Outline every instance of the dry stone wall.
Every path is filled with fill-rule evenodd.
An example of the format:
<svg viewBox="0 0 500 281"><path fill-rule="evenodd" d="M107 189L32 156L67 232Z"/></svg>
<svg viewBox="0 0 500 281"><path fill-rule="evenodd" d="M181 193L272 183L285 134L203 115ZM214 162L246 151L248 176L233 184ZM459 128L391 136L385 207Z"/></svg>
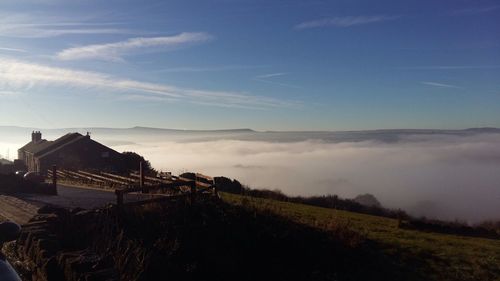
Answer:
<svg viewBox="0 0 500 281"><path fill-rule="evenodd" d="M89 218L89 214L94 211L71 210L51 208L43 208L39 210L39 214L32 218L29 223L23 226L22 232L17 242L17 251L20 258L26 261L33 281L86 281L117 280L116 274L110 261L102 258L97 254L74 241L68 245L67 241L72 241L71 237L63 237L63 235L73 235L77 238L82 229L68 229L68 226L76 228L78 221L83 221Z"/></svg>

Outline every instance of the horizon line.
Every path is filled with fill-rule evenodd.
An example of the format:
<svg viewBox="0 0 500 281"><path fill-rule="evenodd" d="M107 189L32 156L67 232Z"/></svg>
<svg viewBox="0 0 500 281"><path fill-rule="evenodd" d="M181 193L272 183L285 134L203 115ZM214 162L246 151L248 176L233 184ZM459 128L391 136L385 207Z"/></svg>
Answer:
<svg viewBox="0 0 500 281"><path fill-rule="evenodd" d="M400 127L394 128L361 129L319 130L258 130L250 128L229 128L207 129L187 129L173 128L155 127L143 126L121 127L95 126L69 127L50 128L30 127L11 125L0 125L0 128L6 127L35 130L74 130L97 129L115 129L122 130L141 129L160 130L183 131L211 132L220 131L250 131L258 133L293 133L308 132L312 133L317 132L345 132L378 131L458 131L487 129L500 130L500 127L486 126L453 128L427 128L423 127L419 128L414 127L404 128Z"/></svg>

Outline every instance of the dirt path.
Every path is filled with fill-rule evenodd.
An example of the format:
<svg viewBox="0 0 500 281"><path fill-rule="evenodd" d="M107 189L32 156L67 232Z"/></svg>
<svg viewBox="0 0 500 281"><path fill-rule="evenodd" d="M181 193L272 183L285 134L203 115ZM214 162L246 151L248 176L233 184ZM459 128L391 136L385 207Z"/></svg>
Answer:
<svg viewBox="0 0 500 281"><path fill-rule="evenodd" d="M28 222L37 212L37 211L41 206L41 204L32 203L28 203L28 202L12 196L0 195L0 217L13 221L19 224L24 224Z"/></svg>
<svg viewBox="0 0 500 281"><path fill-rule="evenodd" d="M58 188L58 195L56 196L33 194L0 195L0 218L12 221L21 224L27 223L33 216L37 214L38 209L46 205L54 205L67 208L76 208L76 207L88 209L92 208L101 207L116 200L113 192L109 192L85 189L60 185Z"/></svg>
<svg viewBox="0 0 500 281"><path fill-rule="evenodd" d="M6 195L0 195L0 217L22 224L26 223L36 214L38 209L46 205L53 205L66 208L78 208L89 209L102 207L108 204L116 202L116 196L113 191L78 187L63 185L58 185L58 196L30 194ZM151 198L151 195L141 194L127 194L124 199L128 202Z"/></svg>

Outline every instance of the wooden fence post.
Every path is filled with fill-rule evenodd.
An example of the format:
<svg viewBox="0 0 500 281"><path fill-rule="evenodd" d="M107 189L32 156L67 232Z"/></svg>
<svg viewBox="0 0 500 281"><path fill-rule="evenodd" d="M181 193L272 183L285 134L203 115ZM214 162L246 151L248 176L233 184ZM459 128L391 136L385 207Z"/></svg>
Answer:
<svg viewBox="0 0 500 281"><path fill-rule="evenodd" d="M57 188L57 167L58 166L54 165L52 167L52 183L54 188Z"/></svg>
<svg viewBox="0 0 500 281"><path fill-rule="evenodd" d="M219 196L218 191L218 189L216 185L213 185L213 193L216 198L220 197Z"/></svg>
<svg viewBox="0 0 500 281"><path fill-rule="evenodd" d="M141 160L140 165L140 188L142 189L142 193L148 193L148 191L145 186L145 177L144 168L144 164Z"/></svg>
<svg viewBox="0 0 500 281"><path fill-rule="evenodd" d="M191 189L191 204L195 204L196 198L196 181L192 181L190 185Z"/></svg>
<svg viewBox="0 0 500 281"><path fill-rule="evenodd" d="M124 194L123 190L117 189L116 188L115 193L117 197L117 206L119 210L122 210L123 206L123 200Z"/></svg>

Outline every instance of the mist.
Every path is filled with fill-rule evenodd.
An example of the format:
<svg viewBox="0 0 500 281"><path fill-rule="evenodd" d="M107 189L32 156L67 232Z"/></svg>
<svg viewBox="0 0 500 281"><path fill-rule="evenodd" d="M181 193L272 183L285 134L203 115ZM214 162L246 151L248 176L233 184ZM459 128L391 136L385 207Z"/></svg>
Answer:
<svg viewBox="0 0 500 281"><path fill-rule="evenodd" d="M319 140L280 143L274 142L229 140L194 142L173 142L169 141L117 146L118 151L135 151L145 156L157 169L179 173L186 171L195 171L214 176L225 176L238 179L243 183L253 188L279 189L289 195L315 195L336 194L342 197L351 198L359 194L368 193L374 194L386 207L404 209L415 215L432 217L451 220L457 219L472 222L488 219L500 219L500 136L495 134L466 137L432 136L409 137L396 143L387 143L371 141L338 143L330 143Z"/></svg>
<svg viewBox="0 0 500 281"><path fill-rule="evenodd" d="M458 220L474 223L489 219L500 219L500 133L450 134L429 134L399 133L397 138L382 138L362 137L355 137L356 141L345 140L339 141L321 137L299 137L293 138L274 135L271 140L261 137L250 137L259 133L212 135L181 137L174 133L168 135L154 136L118 134L96 134L93 138L119 151L134 151L144 156L157 169L177 174L188 171L200 172L212 176L224 176L237 179L244 184L252 188L279 189L288 195L318 195L335 194L345 198L352 198L359 194L370 193L376 196L385 207L403 209L414 215L450 220ZM23 141L12 140L0 144L4 151L9 146L11 157L15 155L16 149L23 145Z"/></svg>

